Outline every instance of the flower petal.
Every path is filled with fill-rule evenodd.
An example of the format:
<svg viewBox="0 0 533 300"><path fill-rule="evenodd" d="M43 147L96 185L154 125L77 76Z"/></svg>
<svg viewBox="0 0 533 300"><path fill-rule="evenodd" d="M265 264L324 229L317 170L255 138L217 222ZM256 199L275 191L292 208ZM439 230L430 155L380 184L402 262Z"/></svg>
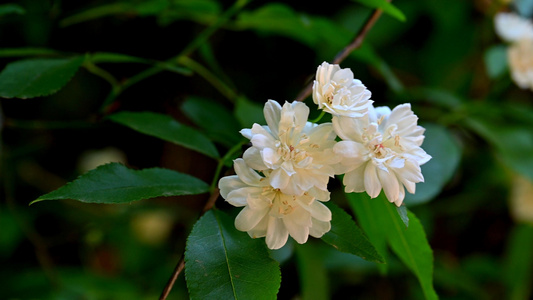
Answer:
<svg viewBox="0 0 533 300"><path fill-rule="evenodd" d="M316 219L312 219L312 225L309 229L309 235L310 235L316 238L320 238L326 233L330 231L331 227L330 221L326 222L320 221Z"/></svg>
<svg viewBox="0 0 533 300"><path fill-rule="evenodd" d="M382 186L379 180L377 173L377 169L375 165L371 163L367 163L365 168L364 175L364 181L365 189L368 194L371 198L374 198L378 196L381 190Z"/></svg>
<svg viewBox="0 0 533 300"><path fill-rule="evenodd" d="M261 210L253 210L248 207L244 207L241 211L237 216L235 220L235 226L238 230L246 232L252 229L267 215L269 210L268 208Z"/></svg>
<svg viewBox="0 0 533 300"><path fill-rule="evenodd" d="M265 240L268 248L273 249L278 249L282 247L287 241L289 233L286 228L281 218L277 218L269 216L266 235L266 239Z"/></svg>
<svg viewBox="0 0 533 300"><path fill-rule="evenodd" d="M380 169L377 170L377 171L379 179L381 183L386 196L390 203L391 202L395 202L398 200L400 192L400 186L397 178L394 172L387 172Z"/></svg>
<svg viewBox="0 0 533 300"><path fill-rule="evenodd" d="M281 113L281 105L277 102L273 100L268 100L264 107L264 110L263 110L265 118L266 121L268 126L272 132L272 133L276 138L278 135L278 130L280 121Z"/></svg>
<svg viewBox="0 0 533 300"><path fill-rule="evenodd" d="M239 159L234 160L234 167L235 171L238 176L245 184L253 186L258 186L263 185L259 182L263 179L263 177L259 175L259 174L249 167L246 164L244 160L239 158Z"/></svg>

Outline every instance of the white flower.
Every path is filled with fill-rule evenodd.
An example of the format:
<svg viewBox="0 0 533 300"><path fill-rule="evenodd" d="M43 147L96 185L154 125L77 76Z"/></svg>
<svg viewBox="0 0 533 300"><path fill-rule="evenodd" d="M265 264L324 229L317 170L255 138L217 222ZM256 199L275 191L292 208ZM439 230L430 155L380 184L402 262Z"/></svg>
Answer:
<svg viewBox="0 0 533 300"><path fill-rule="evenodd" d="M424 181L420 166L428 161L431 157L420 147L423 141L425 129L417 125L417 116L412 112L410 104L403 104L396 107L391 111L388 107L380 107L370 110L368 116L358 119L342 117L333 117L333 124L335 131L343 140L335 145L334 152L343 157L341 163L345 166L346 173L344 177L345 192L361 192L365 191L373 198L378 196L382 187L388 200L400 206L403 201L405 194L404 186L410 193L415 193L415 183Z"/></svg>
<svg viewBox="0 0 533 300"><path fill-rule="evenodd" d="M354 75L349 68L341 69L339 65L323 62L318 68L316 74L316 79L313 85L313 101L322 109L330 114L339 116L360 117L366 114L373 101L369 100L371 96L371 92L362 84L360 80L354 79Z"/></svg>
<svg viewBox="0 0 533 300"><path fill-rule="evenodd" d="M529 89L533 90L533 39L530 40L526 39L517 42L511 45L508 49L508 57L511 74L511 76L514 81L520 88L525 89L529 88Z"/></svg>
<svg viewBox="0 0 533 300"><path fill-rule="evenodd" d="M533 24L527 19L523 18L518 15L514 13L506 13L502 12L495 15L494 24L495 22L495 29L498 35L505 41L510 42L514 42L518 41L522 39L533 39Z"/></svg>
<svg viewBox="0 0 533 300"><path fill-rule="evenodd" d="M327 192L328 179L336 174L334 166L339 160L333 153L333 148L336 136L330 123L324 123L319 125L307 122L309 108L301 102L285 103L282 108L276 101L270 100L264 106L264 113L268 126L253 125L252 129L243 129L240 133L251 140L252 146L243 155L246 164L256 170L263 171L271 169L270 184L275 188L286 194L299 196L314 187Z"/></svg>
<svg viewBox="0 0 533 300"><path fill-rule="evenodd" d="M235 225L238 230L247 232L253 238L266 237L266 244L271 249L278 249L285 245L289 235L300 244L306 243L309 235L319 238L330 230L331 211L323 204L314 200L329 201L329 192L312 189L301 196L287 195L270 185L269 171L265 171L265 178L247 166L243 159L236 159L233 164L237 175L224 177L219 182L219 186L222 197L231 204L237 207L244 207L235 219Z"/></svg>

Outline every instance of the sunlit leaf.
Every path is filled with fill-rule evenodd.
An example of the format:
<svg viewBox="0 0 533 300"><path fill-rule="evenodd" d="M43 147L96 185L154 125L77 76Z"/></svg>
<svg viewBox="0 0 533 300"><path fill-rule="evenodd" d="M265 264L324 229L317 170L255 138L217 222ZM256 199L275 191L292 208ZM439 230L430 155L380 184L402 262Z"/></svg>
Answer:
<svg viewBox="0 0 533 300"><path fill-rule="evenodd" d="M34 59L22 60L10 63L6 67L0 74L0 97L9 98L30 98L49 95L58 91L72 78L84 61L84 57L72 57L74 58L48 59Z"/></svg>
<svg viewBox="0 0 533 300"><path fill-rule="evenodd" d="M508 68L507 47L504 45L496 45L486 50L484 57L486 69L488 74L490 78L496 78L502 75L506 72Z"/></svg>
<svg viewBox="0 0 533 300"><path fill-rule="evenodd" d="M385 262L381 256L353 220L345 211L334 204L326 201L326 204L332 213L331 230L322 237L322 240L329 244L340 251L356 255L366 260L379 263L383 263Z"/></svg>
<svg viewBox="0 0 533 300"><path fill-rule="evenodd" d="M328 299L329 297L328 276L327 271L324 266L325 259L320 254L317 247L309 243L298 245L296 245L296 250L298 266L298 274L300 279L301 291L301 295L302 299Z"/></svg>
<svg viewBox="0 0 533 300"><path fill-rule="evenodd" d="M171 170L159 168L154 168L139 170L132 170L119 163L112 163L103 165L82 175L75 180L56 190L41 196L29 204L45 200L51 200L72 199L88 203L106 203L110 204L127 203L134 201L162 196L174 196L200 194L206 192L210 189L206 183L194 177Z"/></svg>
<svg viewBox="0 0 533 300"><path fill-rule="evenodd" d="M461 156L461 149L457 142L448 130L440 125L432 124L423 124L423 127L426 128L425 137L422 147L433 158L421 167L425 182L416 184L416 190L414 194L406 193L405 202L407 205L411 205L424 203L432 199L437 196L445 185L452 177L459 164Z"/></svg>
<svg viewBox="0 0 533 300"><path fill-rule="evenodd" d="M139 132L159 138L182 146L204 154L210 157L217 158L219 157L218 151L211 141L201 133L194 129L184 125L175 120L171 116L150 112L121 112L108 117L113 121L129 127Z"/></svg>
<svg viewBox="0 0 533 300"><path fill-rule="evenodd" d="M409 223L407 228L397 212L394 204L388 202L383 193L375 199L370 199L370 197L364 193L349 193L347 195L349 202L362 226L373 243L380 250L387 247L382 244L389 244L394 252L406 265L415 275L419 281L426 299L436 299L438 298L433 287L433 254L428 242L423 228L416 216L408 211ZM385 249L379 252L384 253Z"/></svg>
<svg viewBox="0 0 533 300"><path fill-rule="evenodd" d="M221 104L212 100L196 97L188 97L183 103L181 107L183 112L198 126L202 128L212 140L216 141L230 148L241 141L242 137L239 132L241 129L239 123L228 108Z"/></svg>
<svg viewBox="0 0 533 300"><path fill-rule="evenodd" d="M380 9L384 12L397 19L401 21L405 21L406 19L405 15L396 7L388 1L386 0L351 0L357 2L358 2L366 6L373 8Z"/></svg>
<svg viewBox="0 0 533 300"><path fill-rule="evenodd" d="M237 231L234 225L234 219L219 210L210 210L196 222L187 240L185 255L185 273L190 299L275 299L281 283L279 264L270 258L263 239L252 239L246 233Z"/></svg>

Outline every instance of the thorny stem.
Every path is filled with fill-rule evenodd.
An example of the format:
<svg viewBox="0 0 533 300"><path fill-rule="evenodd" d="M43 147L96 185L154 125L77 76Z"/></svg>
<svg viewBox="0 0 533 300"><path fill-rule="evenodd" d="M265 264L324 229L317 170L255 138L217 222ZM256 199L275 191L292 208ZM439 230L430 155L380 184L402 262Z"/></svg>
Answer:
<svg viewBox="0 0 533 300"><path fill-rule="evenodd" d="M350 44L345 47L342 51L337 54L332 63L335 64L340 64L351 52L360 47L369 30L370 30L382 14L382 10L376 9L372 14L367 20L364 25L359 31L354 38ZM312 91L313 82L310 82L300 93L295 100L301 102L311 95Z"/></svg>

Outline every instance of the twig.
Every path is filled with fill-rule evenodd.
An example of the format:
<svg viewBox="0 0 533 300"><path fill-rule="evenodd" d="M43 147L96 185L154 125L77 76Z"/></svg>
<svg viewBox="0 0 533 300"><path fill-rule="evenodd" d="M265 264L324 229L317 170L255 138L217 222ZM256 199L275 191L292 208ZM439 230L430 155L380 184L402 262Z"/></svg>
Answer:
<svg viewBox="0 0 533 300"><path fill-rule="evenodd" d="M354 38L350 44L345 47L342 51L337 54L332 63L337 64L341 63L351 52L360 47L369 30L370 30L382 14L382 10L376 9L372 14L367 20L364 25L359 31ZM310 82L299 94L296 99L296 101L302 101L311 95L312 91L313 82Z"/></svg>
<svg viewBox="0 0 533 300"><path fill-rule="evenodd" d="M159 300L165 300L168 296L174 285L180 273L184 270L185 264L185 257L183 253L180 259L175 268L171 277L167 283L160 296ZM219 189L215 188L212 192L201 213L200 217L206 212L210 210L214 205L220 193Z"/></svg>

